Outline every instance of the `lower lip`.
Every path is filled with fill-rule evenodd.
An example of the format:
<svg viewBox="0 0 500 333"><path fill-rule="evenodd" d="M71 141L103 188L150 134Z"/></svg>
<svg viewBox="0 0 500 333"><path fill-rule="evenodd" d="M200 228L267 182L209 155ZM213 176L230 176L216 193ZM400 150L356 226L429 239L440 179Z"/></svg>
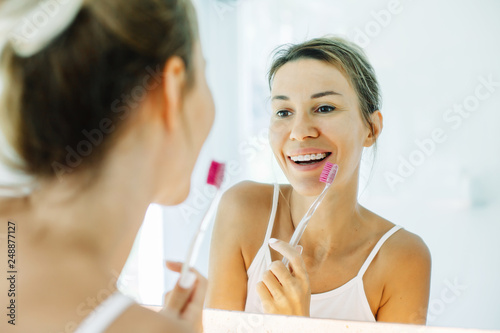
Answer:
<svg viewBox="0 0 500 333"><path fill-rule="evenodd" d="M312 164L304 165L298 164L294 162L289 158L287 158L288 160L294 168L300 171L306 171L315 170L319 168L323 168L325 163L326 163L328 158L326 158L319 162Z"/></svg>

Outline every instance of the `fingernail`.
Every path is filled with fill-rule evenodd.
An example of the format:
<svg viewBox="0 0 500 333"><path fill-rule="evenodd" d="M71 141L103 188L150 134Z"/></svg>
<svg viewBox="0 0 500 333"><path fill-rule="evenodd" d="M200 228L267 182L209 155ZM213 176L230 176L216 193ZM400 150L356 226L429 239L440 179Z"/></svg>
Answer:
<svg viewBox="0 0 500 333"><path fill-rule="evenodd" d="M278 239L272 238L269 239L269 244L274 244L278 242Z"/></svg>
<svg viewBox="0 0 500 333"><path fill-rule="evenodd" d="M193 272L187 272L185 275L181 276L181 278L178 283L180 287L186 289L190 289L193 285L196 280L197 277L196 276Z"/></svg>
<svg viewBox="0 0 500 333"><path fill-rule="evenodd" d="M303 249L303 248L300 244L299 246L298 244L297 249L300 255L301 253L302 255Z"/></svg>

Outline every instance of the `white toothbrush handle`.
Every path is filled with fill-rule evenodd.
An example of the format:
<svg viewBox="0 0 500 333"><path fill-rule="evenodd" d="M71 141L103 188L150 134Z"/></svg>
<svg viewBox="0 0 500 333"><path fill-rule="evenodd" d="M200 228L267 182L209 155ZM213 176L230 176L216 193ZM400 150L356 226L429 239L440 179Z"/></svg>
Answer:
<svg viewBox="0 0 500 333"><path fill-rule="evenodd" d="M192 241L186 259L183 264L179 281L183 281L188 273L190 268L194 266L198 257L199 251L203 242L205 233L208 226L209 225L216 210L217 204L220 198L220 192L218 190L202 220Z"/></svg>
<svg viewBox="0 0 500 333"><path fill-rule="evenodd" d="M327 184L322 192L316 199L310 207L304 216L295 230L290 240L289 244L293 247L297 246L306 228L308 223L317 209L319 205L322 201L327 191L331 184ZM285 257L283 257L282 261L287 268L290 261Z"/></svg>

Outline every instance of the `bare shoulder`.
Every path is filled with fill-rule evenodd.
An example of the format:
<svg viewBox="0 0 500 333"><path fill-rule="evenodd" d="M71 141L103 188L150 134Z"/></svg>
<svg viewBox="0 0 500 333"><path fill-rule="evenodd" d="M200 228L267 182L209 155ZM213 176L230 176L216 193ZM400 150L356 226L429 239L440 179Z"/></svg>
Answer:
<svg viewBox="0 0 500 333"><path fill-rule="evenodd" d="M264 238L270 212L272 207L273 193L273 185L246 181L237 184L225 192L220 202L214 228L212 243L212 249L214 254L229 251L241 253L244 261L245 268L248 269Z"/></svg>
<svg viewBox="0 0 500 333"><path fill-rule="evenodd" d="M244 311L247 293L247 272L264 238L269 211L272 205L273 186L246 181L237 184L226 191L221 199L218 210L212 234L212 239L210 245L209 278L206 306L210 308ZM230 270L224 269L231 266Z"/></svg>
<svg viewBox="0 0 500 333"><path fill-rule="evenodd" d="M394 286L411 283L421 284L429 282L431 271L431 255L427 246L421 237L404 229L400 229L387 240L380 250L379 254L380 270L379 272L383 272L384 280Z"/></svg>
<svg viewBox="0 0 500 333"><path fill-rule="evenodd" d="M404 229L400 229L389 238L380 249L377 267L375 273L379 293L375 293L376 297L372 298L371 308L378 321L424 324L429 299L431 270L431 257L429 249L421 237Z"/></svg>
<svg viewBox="0 0 500 333"><path fill-rule="evenodd" d="M430 265L431 259L430 251L422 238L415 234L404 229L401 229L387 240L385 245L381 250L384 256L388 257L392 261L396 261L400 264L404 264L406 263L416 265Z"/></svg>
<svg viewBox="0 0 500 333"><path fill-rule="evenodd" d="M390 237L386 241L382 247L380 248L378 257L389 264L394 264L403 265L411 263L413 264L430 265L430 252L427 246L420 236L401 228ZM365 208L364 207L367 219L373 227L372 231L376 236L378 238L382 237L386 232L395 226L395 224Z"/></svg>
<svg viewBox="0 0 500 333"><path fill-rule="evenodd" d="M366 273L364 278L366 294L369 301L372 312L378 321L409 323L424 324L430 289L431 263L430 251L421 237L404 229L399 229L384 242ZM394 224L372 212L367 211L367 215L371 232L377 240L393 228ZM424 313L422 318L419 313Z"/></svg>
<svg viewBox="0 0 500 333"><path fill-rule="evenodd" d="M263 204L268 204L269 206L273 203L267 199L272 199L273 189L273 185L254 182L252 181L243 181L233 186L226 191L225 192L221 200L221 204L229 204L239 209L243 209L250 210Z"/></svg>
<svg viewBox="0 0 500 333"><path fill-rule="evenodd" d="M224 232L234 236L241 235L249 235L259 231L267 226L267 217L271 209L273 192L273 185L247 181L236 184L225 192L222 197L219 205L217 217L217 223L224 224Z"/></svg>

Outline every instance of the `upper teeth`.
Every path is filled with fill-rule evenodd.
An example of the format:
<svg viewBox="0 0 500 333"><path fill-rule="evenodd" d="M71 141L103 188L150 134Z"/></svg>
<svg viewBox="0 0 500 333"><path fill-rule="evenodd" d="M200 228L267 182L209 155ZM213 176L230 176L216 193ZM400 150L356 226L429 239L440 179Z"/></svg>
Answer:
<svg viewBox="0 0 500 333"><path fill-rule="evenodd" d="M302 155L292 156L290 157L292 161L296 162L299 161L306 161L317 160L322 159L326 157L326 153L320 153L318 154L312 154Z"/></svg>

